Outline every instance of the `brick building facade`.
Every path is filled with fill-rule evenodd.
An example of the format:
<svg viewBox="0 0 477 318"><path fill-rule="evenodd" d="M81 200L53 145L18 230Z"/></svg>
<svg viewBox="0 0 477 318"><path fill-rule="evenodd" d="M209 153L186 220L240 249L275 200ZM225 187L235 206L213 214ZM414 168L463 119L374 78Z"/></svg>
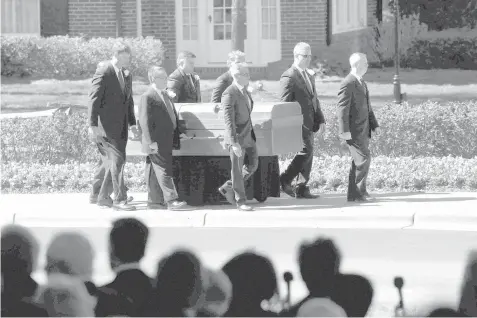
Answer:
<svg viewBox="0 0 477 318"><path fill-rule="evenodd" d="M178 51L187 49L193 51L198 57L196 63L200 69L208 69L210 73L219 73L223 71L227 54L230 50L231 8L232 0L37 0L42 2L41 31L43 35L66 34L73 36L81 35L107 37L122 37L153 36L161 40L166 50L165 57L172 65ZM380 18L383 0L248 0L246 4L247 16L247 36L245 48L249 63L265 77L276 78L284 67L292 62L294 44L302 41L310 43L313 55L320 59L346 61L351 52L363 50L364 42L362 36L367 27L374 25Z"/></svg>

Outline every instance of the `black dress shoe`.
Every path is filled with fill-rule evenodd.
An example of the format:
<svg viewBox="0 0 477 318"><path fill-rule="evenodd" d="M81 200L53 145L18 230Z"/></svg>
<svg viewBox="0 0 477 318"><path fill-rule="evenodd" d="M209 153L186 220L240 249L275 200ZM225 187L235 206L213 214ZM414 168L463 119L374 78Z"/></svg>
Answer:
<svg viewBox="0 0 477 318"><path fill-rule="evenodd" d="M101 208L111 208L113 205L113 200L111 198L107 198L105 199L98 199L97 201L97 205Z"/></svg>
<svg viewBox="0 0 477 318"><path fill-rule="evenodd" d="M281 175L280 178L280 185L283 192L292 197L295 197L295 192L291 184L290 183L285 181L283 175Z"/></svg>
<svg viewBox="0 0 477 318"><path fill-rule="evenodd" d="M136 209L136 207L128 204L129 203L126 200L122 201L113 203L113 208L114 210L125 211L135 211Z"/></svg>
<svg viewBox="0 0 477 318"><path fill-rule="evenodd" d="M349 198L346 200L349 202L368 202L372 201L363 196L359 197Z"/></svg>
<svg viewBox="0 0 477 318"><path fill-rule="evenodd" d="M301 187L297 189L296 194L296 198L312 199L316 199L320 197L319 195L311 193L309 188L307 187Z"/></svg>
<svg viewBox="0 0 477 318"><path fill-rule="evenodd" d="M235 204L235 197L233 189L232 189L226 185L224 185L218 188L219 193L223 195L230 204Z"/></svg>
<svg viewBox="0 0 477 318"><path fill-rule="evenodd" d="M250 206L245 204L237 204L237 208L239 211L243 211L247 212L254 211L253 207Z"/></svg>
<svg viewBox="0 0 477 318"><path fill-rule="evenodd" d="M187 203L183 201L180 201L176 200L167 204L167 206L168 210L172 210L172 211L184 209L187 205Z"/></svg>

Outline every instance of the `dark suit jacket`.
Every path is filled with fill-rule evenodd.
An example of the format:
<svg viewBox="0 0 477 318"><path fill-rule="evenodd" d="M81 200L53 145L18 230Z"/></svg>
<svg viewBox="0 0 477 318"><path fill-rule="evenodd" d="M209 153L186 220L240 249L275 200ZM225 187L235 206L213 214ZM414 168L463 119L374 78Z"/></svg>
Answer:
<svg viewBox="0 0 477 318"><path fill-rule="evenodd" d="M36 304L33 300L38 289L38 284L30 277L25 277L23 281L17 281L19 280L5 282L4 290L1 294L1 317L48 317L48 313L40 304ZM12 283L17 285L11 285Z"/></svg>
<svg viewBox="0 0 477 318"><path fill-rule="evenodd" d="M341 83L338 95L338 124L339 134L350 132L353 140L359 140L363 138L371 138L371 131L379 126L372 109L369 98L369 92L365 83L360 84L357 78L354 75L350 74Z"/></svg>
<svg viewBox="0 0 477 318"><path fill-rule="evenodd" d="M132 269L120 272L112 282L104 286L100 287L100 290L112 290L129 299L133 305L132 309L133 313L127 316L144 316L148 304L151 296L153 293L153 280L146 275L145 273L138 269Z"/></svg>
<svg viewBox="0 0 477 318"><path fill-rule="evenodd" d="M313 92L309 90L305 80L296 67L292 66L281 75L280 82L280 93L281 101L286 102L292 102L296 101L300 104L303 116L303 125L309 130L314 132L318 131L320 124L325 123L325 119L318 100L315 89L314 80L306 71L305 73L309 78L313 88ZM315 111L313 104L315 102L317 106L317 111Z"/></svg>
<svg viewBox="0 0 477 318"><path fill-rule="evenodd" d="M235 84L231 84L224 92L222 96L221 102L224 113L225 125L225 134L224 139L225 145L230 145L238 142L241 146L245 146L244 141L251 133L251 137L255 142L256 140L251 120L251 112L253 109L253 101L249 93L246 94L250 97L251 103L251 109L248 108L246 97Z"/></svg>
<svg viewBox="0 0 477 318"><path fill-rule="evenodd" d="M136 120L134 112L134 103L132 95L132 75L126 76L123 75L125 83L125 88L124 93L121 89L119 81L114 68L111 62L100 63L96 71L92 80L92 86L90 94L89 115L89 126L99 126L104 132L106 136L113 145L117 146L119 150L125 150L128 137L128 126L136 125Z"/></svg>
<svg viewBox="0 0 477 318"><path fill-rule="evenodd" d="M177 69L172 73L170 74L167 83L167 89L175 93L176 95L173 99L174 102L179 103L200 103L201 101L200 80L195 79L195 73L191 74L194 84L193 86L189 78L181 69Z"/></svg>
<svg viewBox="0 0 477 318"><path fill-rule="evenodd" d="M216 80L215 85L212 92L211 98L211 102L214 103L220 103L221 101L222 95L225 90L233 83L233 78L229 71L228 71L220 75Z"/></svg>
<svg viewBox="0 0 477 318"><path fill-rule="evenodd" d="M162 99L154 88L150 87L141 97L139 108L139 126L142 133L142 151L148 154L152 153L149 146L152 142L157 142L159 151L163 156L172 156L172 149L180 149L179 128L179 117L174 107L173 102L169 99L176 116L176 129L174 129L172 121L166 106ZM164 98L169 98L166 93Z"/></svg>

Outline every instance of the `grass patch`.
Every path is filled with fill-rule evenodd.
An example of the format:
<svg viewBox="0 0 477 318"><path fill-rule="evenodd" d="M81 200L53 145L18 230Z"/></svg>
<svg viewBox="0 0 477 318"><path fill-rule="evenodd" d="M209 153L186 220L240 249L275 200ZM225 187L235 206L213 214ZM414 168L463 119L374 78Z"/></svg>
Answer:
<svg viewBox="0 0 477 318"><path fill-rule="evenodd" d="M51 103L61 103L88 106L88 94L91 84L91 79L51 79L6 77L2 76L1 93L1 107L2 113L9 113L47 110L55 107ZM429 100L437 102L456 101L464 101L476 98L477 84L473 84L477 75L477 71L451 70L402 70L401 74L402 89L408 96L408 101L417 104ZM393 100L393 82L394 70L390 68L386 69L370 69L366 77L369 89L371 93L373 105L379 107ZM329 77L317 80L316 85L319 96L322 102L335 103L340 82L343 78L335 77ZM257 101L274 101L279 100L279 81L262 81L264 91L256 92L253 97ZM140 95L148 88L147 80L137 77L133 83L133 88L135 103L139 102ZM205 103L210 100L211 90L214 84L214 80L201 80L202 99Z"/></svg>

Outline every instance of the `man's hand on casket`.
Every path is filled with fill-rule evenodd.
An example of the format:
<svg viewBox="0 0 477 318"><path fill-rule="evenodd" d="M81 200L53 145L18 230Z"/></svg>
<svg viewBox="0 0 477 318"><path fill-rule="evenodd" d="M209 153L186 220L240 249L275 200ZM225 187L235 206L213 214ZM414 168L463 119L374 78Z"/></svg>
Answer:
<svg viewBox="0 0 477 318"><path fill-rule="evenodd" d="M184 133L182 133L179 135L180 139L191 139Z"/></svg>
<svg viewBox="0 0 477 318"><path fill-rule="evenodd" d="M140 135L140 132L136 125L134 125L130 127L130 130L133 135L134 140L139 139Z"/></svg>
<svg viewBox="0 0 477 318"><path fill-rule="evenodd" d="M149 145L149 146L151 150L157 152L158 150L158 146L157 142L155 142Z"/></svg>
<svg viewBox="0 0 477 318"><path fill-rule="evenodd" d="M237 143L237 144L232 145L232 149L234 152L236 156L241 157L242 155L242 150L241 146Z"/></svg>

